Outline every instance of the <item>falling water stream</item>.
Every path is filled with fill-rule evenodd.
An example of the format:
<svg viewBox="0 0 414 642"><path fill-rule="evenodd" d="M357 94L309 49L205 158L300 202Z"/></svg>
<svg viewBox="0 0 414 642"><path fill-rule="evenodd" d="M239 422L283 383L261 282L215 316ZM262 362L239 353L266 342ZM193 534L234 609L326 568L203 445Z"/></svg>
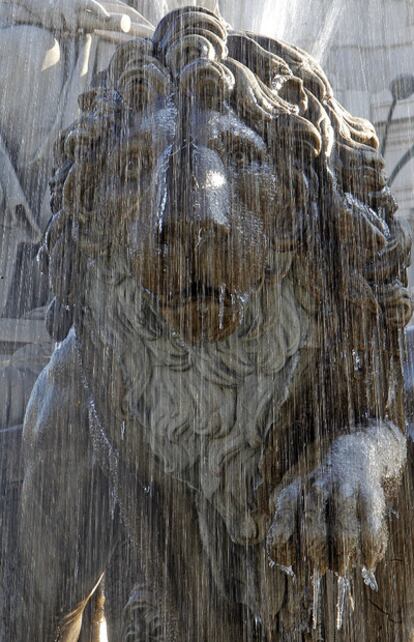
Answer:
<svg viewBox="0 0 414 642"><path fill-rule="evenodd" d="M306 39L312 38L313 42L309 52L321 62L332 40L339 25L342 13L346 12L347 3L341 0L334 0L328 3L322 3L311 0L307 2L300 0L292 0L288 2L284 0L257 0L252 7L250 2L235 0L210 0L210 2L194 2L195 5L208 7L219 11L234 29L243 29L281 39L297 44ZM181 5L173 0L156 0L150 7L144 7L144 14L155 22L162 18L166 13Z"/></svg>
<svg viewBox="0 0 414 642"><path fill-rule="evenodd" d="M396 216L386 180L414 140L414 8L407 0L333 0L194 0L193 5L215 11L218 19L193 17L161 22L169 13L192 3L177 0L0 0L0 433L0 642L343 642L414 642L414 523L413 519L414 333L409 323L412 276L405 277L409 244L403 232L414 225L414 170L408 157L392 186L401 211ZM374 121L380 141L388 118L384 170L372 128L350 117L334 99L317 63L326 71L336 97L351 113ZM316 63L286 46L304 47ZM229 35L229 63L223 34ZM132 31L140 40L127 46Z"/></svg>

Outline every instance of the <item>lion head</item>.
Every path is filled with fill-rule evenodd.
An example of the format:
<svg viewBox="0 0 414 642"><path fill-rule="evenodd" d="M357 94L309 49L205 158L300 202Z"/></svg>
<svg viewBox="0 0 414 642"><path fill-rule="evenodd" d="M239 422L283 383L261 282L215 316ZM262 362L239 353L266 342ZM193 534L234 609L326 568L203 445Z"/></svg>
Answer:
<svg viewBox="0 0 414 642"><path fill-rule="evenodd" d="M275 422L275 413L288 395L281 391L295 369L292 359L303 347L318 352L317 365L331 364L319 381L329 381L332 406L341 393L340 413L350 412L344 423L375 413L385 414L393 335L411 316L411 304L404 282L410 245L393 215L397 209L389 191L375 131L367 121L350 116L338 103L322 70L305 52L281 42L249 33L233 33L221 19L206 9L190 7L172 12L160 22L152 39L135 39L118 48L106 72L97 77L91 90L80 98L81 118L61 135L56 147L57 170L52 181L52 217L40 255L55 297L49 312L49 331L62 340L73 322L80 336L86 326L90 335L104 335L126 364L137 344L144 346L125 379L138 391L130 405L142 423L150 423L154 449L163 456L169 469L198 461L208 440L210 459L202 481L210 495L218 489L217 472L237 453L247 464L234 465L235 475L254 477L268 426ZM174 374L193 364L199 374L186 382L189 403L179 404ZM373 381L380 370L385 375L380 404ZM202 395L206 361L214 392ZM151 379L150 364L154 371L163 363L168 370ZM95 286L97 273L105 282L103 289ZM159 409L159 397L172 407ZM222 515L228 510L223 499Z"/></svg>
<svg viewBox="0 0 414 642"><path fill-rule="evenodd" d="M330 250L346 256L351 265L350 291L367 296L371 281L386 278L381 266L389 261L394 242L392 217L395 207L386 185L377 138L371 125L346 113L333 98L331 87L319 66L305 53L289 45L252 34L228 32L226 25L212 12L191 7L169 14L159 25L152 39L133 40L117 50L106 74L96 80L97 86L81 98L82 118L62 134L57 151L58 170L53 183L53 220L48 230L47 251L52 257L52 289L63 306L73 306L73 282L79 286L85 262L98 254L114 255L114 246L121 245L127 254L128 268L149 297L153 298L168 325L190 342L217 341L233 333L240 323L244 299L278 274L274 256L283 252L301 253L299 264L305 274L304 259L331 264ZM60 231L70 227L64 248Z"/></svg>

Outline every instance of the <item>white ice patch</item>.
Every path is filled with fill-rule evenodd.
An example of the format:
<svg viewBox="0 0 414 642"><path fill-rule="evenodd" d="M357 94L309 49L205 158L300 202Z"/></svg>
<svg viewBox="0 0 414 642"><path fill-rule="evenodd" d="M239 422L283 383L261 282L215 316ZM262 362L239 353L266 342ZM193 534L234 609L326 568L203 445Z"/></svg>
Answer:
<svg viewBox="0 0 414 642"><path fill-rule="evenodd" d="M328 460L328 466L334 473L336 483L347 485L351 483L354 488L358 487L360 493L369 492L377 482L381 488L385 482L393 482L398 480L406 463L407 453L406 439L398 427L390 422L372 420L367 427L352 434L342 436L337 439L332 446ZM372 511L379 515L384 514L385 504L380 501L381 505L372 506ZM365 482L368 473L371 482L367 488ZM370 492L370 499L374 496Z"/></svg>

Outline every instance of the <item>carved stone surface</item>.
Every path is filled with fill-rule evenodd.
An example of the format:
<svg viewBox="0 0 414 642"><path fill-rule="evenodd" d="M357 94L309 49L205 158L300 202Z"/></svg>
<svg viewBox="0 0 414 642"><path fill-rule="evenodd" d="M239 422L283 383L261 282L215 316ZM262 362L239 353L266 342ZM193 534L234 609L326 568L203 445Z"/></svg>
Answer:
<svg viewBox="0 0 414 642"><path fill-rule="evenodd" d="M84 608L105 570L110 640L302 640L314 634L334 640L332 591L325 591L313 633L308 589L330 570L346 578L355 570L374 586L376 566L382 564L388 543L386 508L398 488L407 461L399 339L412 311L404 280L410 245L393 217L396 207L387 187L375 132L368 122L351 117L335 100L323 71L306 53L284 43L252 34L229 32L224 22L208 10L186 8L167 15L151 37L133 40L118 48L108 68L81 98L82 116L60 135L56 148L56 171L52 183L52 217L39 258L55 297L48 311L48 329L60 343L36 384L27 411L24 432L25 473L20 526L24 569L10 640L76 640ZM398 602L399 629L383 626L381 640L408 639L414 628L407 601ZM373 619L359 582L355 583L357 618ZM371 641L375 624L367 624L357 639ZM296 584L281 572L293 566ZM346 579L338 584L347 606ZM352 639L347 619L343 639Z"/></svg>

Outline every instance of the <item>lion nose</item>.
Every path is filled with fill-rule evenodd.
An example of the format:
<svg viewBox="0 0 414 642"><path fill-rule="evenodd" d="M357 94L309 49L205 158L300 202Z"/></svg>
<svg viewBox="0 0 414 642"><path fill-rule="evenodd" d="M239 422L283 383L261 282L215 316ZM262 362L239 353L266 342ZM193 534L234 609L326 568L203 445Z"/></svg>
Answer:
<svg viewBox="0 0 414 642"><path fill-rule="evenodd" d="M224 165L217 152L208 148L191 143L184 146L176 153L172 152L169 160L167 196L167 201L161 223L162 233L165 240L172 235L180 234L186 236L190 233L196 237L206 232L215 233L220 236L226 236L230 229L229 213L230 209L230 191Z"/></svg>

